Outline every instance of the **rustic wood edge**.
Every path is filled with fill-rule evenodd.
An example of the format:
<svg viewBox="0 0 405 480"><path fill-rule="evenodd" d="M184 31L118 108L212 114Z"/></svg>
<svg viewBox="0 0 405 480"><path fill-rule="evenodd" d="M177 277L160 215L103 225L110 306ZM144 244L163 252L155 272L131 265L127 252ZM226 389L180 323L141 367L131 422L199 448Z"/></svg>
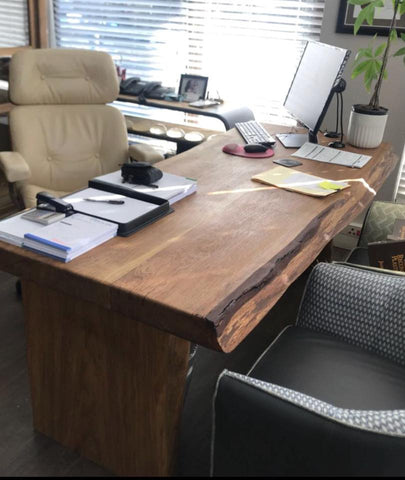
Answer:
<svg viewBox="0 0 405 480"><path fill-rule="evenodd" d="M255 304L261 305L266 301L264 310L269 311L292 282L312 263L313 259L342 228L359 214L374 198L365 187L363 197L352 210L350 215L344 215L336 225L328 226L326 219L331 208L336 208L345 203L338 200L326 208L319 217L310 223L284 250L284 254L275 261L271 260L256 272L242 285L207 314L205 318L190 315L150 300L135 296L133 293L115 285L118 280L109 284L90 279L77 273L65 270L62 263L27 252L26 260L19 255L20 248L5 244L5 248L0 251L0 267L12 274L38 282L71 295L102 305L103 307L130 317L134 315L134 308L142 310L144 322L165 331L215 350L230 352L241 342L241 332L244 338L261 320L265 314L254 315L248 326L244 327L238 335L233 335L240 326L240 316L245 311L253 312ZM385 154L384 163L380 165L379 175L375 182L377 191L393 169L398 159L391 149ZM296 261L289 262L291 266L286 267L287 258L295 253L304 259L297 266ZM318 242L316 246L309 241L318 230L324 233L318 237ZM193 338L190 337L189 321L193 321ZM29 267L35 261L35 268ZM201 343L201 337L207 340Z"/></svg>
<svg viewBox="0 0 405 480"><path fill-rule="evenodd" d="M324 248L343 228L360 214L373 200L373 195L365 187L363 197L351 211L350 215L341 216L339 222L331 227L327 223L327 212L345 204L345 200L335 202L322 212L318 221L311 222L299 236L284 249L284 254L275 264L272 260L264 267L254 274L230 296L208 314L207 318L215 327L220 348L225 352L230 352L242 341L235 333L239 326L241 312L250 305L254 306L255 302L269 302L266 309L270 310L294 280L312 264L314 258L321 253ZM398 160L398 156L393 151L390 145L389 150L384 158L384 164L380 165L381 171L375 183L375 189L377 192L393 170ZM293 262L288 262L292 265L285 268L286 260L299 250L300 245L304 246L299 256L306 260L295 266L296 255ZM253 317L245 328L243 339L260 322L264 315ZM315 248L313 243L304 243L307 238L315 238L319 240ZM324 234L313 237L313 231L320 231ZM248 312L252 315L252 308ZM270 296L272 301L267 301Z"/></svg>

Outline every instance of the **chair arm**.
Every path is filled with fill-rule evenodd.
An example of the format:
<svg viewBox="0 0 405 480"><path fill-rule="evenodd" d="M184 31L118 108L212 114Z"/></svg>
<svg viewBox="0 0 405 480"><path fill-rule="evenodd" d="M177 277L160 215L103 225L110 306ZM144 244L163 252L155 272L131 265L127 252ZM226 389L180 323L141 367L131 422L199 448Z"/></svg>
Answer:
<svg viewBox="0 0 405 480"><path fill-rule="evenodd" d="M396 475L405 473L405 465L402 459L405 445L405 410L383 411L365 411L341 409L314 398L289 389L224 370L218 381L214 403L214 424L212 441L211 472L214 476L299 475Z"/></svg>
<svg viewBox="0 0 405 480"><path fill-rule="evenodd" d="M8 182L13 183L19 181L25 180L30 177L31 173L28 165L22 156L22 155L17 152L0 152L0 169L3 171Z"/></svg>
<svg viewBox="0 0 405 480"><path fill-rule="evenodd" d="M297 325L341 338L342 340L383 356L405 366L405 341L403 333L405 313L405 276L382 270L342 264L334 264L320 263L313 270L308 280L298 315Z"/></svg>
<svg viewBox="0 0 405 480"><path fill-rule="evenodd" d="M144 144L133 144L129 145L128 152L131 159L142 162L147 162L153 164L165 159L164 156L153 148L148 145Z"/></svg>

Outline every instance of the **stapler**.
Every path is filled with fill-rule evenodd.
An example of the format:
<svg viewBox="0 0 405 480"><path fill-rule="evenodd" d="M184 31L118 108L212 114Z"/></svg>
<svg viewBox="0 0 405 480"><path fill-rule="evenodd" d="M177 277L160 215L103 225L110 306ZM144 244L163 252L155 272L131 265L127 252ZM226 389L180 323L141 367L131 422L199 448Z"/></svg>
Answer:
<svg viewBox="0 0 405 480"><path fill-rule="evenodd" d="M59 198L54 197L53 195L45 191L37 193L36 197L37 201L37 209L53 211L63 213L67 216L71 216L74 212L73 205Z"/></svg>

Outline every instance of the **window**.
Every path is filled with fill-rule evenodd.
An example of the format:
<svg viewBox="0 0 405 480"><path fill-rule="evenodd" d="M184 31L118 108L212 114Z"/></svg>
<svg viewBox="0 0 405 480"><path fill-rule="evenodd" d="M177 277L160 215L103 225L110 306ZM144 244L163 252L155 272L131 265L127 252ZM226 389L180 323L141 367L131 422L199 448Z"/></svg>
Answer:
<svg viewBox="0 0 405 480"><path fill-rule="evenodd" d="M107 1L89 0L54 0L55 33L57 46L103 50L112 54L116 62L127 68L127 76L138 76L146 80L161 80L164 85L177 87L182 73L205 75L209 77L208 89L212 97L219 95L228 101L249 106L254 110L257 119L275 123L286 122L286 114L281 106L283 102L306 40L319 40L325 0L255 0L242 2L237 0L111 0Z"/></svg>
<svg viewBox="0 0 405 480"><path fill-rule="evenodd" d="M0 44L0 48L9 47L15 47L28 45L30 43L29 36L28 7L27 0L9 0L6 2L0 2L0 29L1 33Z"/></svg>
<svg viewBox="0 0 405 480"><path fill-rule="evenodd" d="M396 201L399 203L405 203L405 147L402 153L402 155L401 168L400 166L399 175L397 188L396 195Z"/></svg>

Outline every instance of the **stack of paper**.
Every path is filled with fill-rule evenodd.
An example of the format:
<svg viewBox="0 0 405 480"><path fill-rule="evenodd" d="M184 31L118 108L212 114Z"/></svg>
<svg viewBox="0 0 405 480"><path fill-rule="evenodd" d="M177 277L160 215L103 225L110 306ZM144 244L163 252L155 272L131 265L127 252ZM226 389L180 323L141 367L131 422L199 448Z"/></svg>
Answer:
<svg viewBox="0 0 405 480"><path fill-rule="evenodd" d="M282 166L278 166L260 174L253 176L252 180L262 183L277 186L277 187L313 196L322 197L332 194L339 190L349 187L347 182L330 180L287 168Z"/></svg>
<svg viewBox="0 0 405 480"><path fill-rule="evenodd" d="M133 191L141 192L146 194L167 200L172 204L180 200L189 195L193 194L197 189L197 183L195 180L167 173L163 173L163 177L154 183L155 187L128 183L123 181L120 170L97 177L89 181L89 187L93 187L99 189L103 189L103 185L110 185L115 186Z"/></svg>
<svg viewBox="0 0 405 480"><path fill-rule="evenodd" d="M23 212L13 216L0 221L0 239L8 243L18 246L22 246L25 233L30 232L35 233L46 227L38 223L33 222L23 218L21 216L28 212L24 211Z"/></svg>
<svg viewBox="0 0 405 480"><path fill-rule="evenodd" d="M23 246L29 249L49 256L67 262L95 247L116 236L118 225L104 220L77 213L68 217L61 221L47 226L43 226L41 230L33 232L31 228L24 236Z"/></svg>

